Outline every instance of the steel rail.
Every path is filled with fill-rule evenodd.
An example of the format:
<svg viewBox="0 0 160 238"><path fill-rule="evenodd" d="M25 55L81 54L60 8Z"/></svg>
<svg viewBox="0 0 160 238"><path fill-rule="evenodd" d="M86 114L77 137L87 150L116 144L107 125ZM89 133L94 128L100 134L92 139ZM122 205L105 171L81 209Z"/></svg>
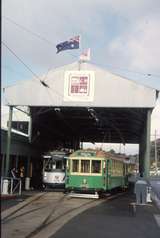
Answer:
<svg viewBox="0 0 160 238"><path fill-rule="evenodd" d="M81 208L89 205L90 204L96 203L99 201L97 200L93 200L79 206L74 208L69 209L69 210L64 212L56 217L55 217L50 221L47 223L47 222L52 215L53 215L56 210L55 208L60 204L60 203L62 201L62 203L64 199L61 199L61 200L58 204L57 202L56 206L54 208L45 219L43 223L34 230L26 236L24 237L27 238L31 238L38 234L40 232L44 229L48 227L49 225L53 224L58 220L64 216L68 214L70 214L76 210L80 209ZM126 192L120 192L122 193L112 195L106 198L102 198L101 201L102 199L105 203L105 201L109 201L118 197L126 194ZM70 199L72 199L71 197ZM66 196L65 197L66 199Z"/></svg>
<svg viewBox="0 0 160 238"><path fill-rule="evenodd" d="M33 202L38 200L42 197L46 195L47 192L44 192L43 194L39 196L34 199L33 199L27 203L23 205L15 211L12 212L3 219L2 220L3 223L5 223L8 219L9 218L13 215L16 215L14 214L21 210L25 207L26 207L32 203Z"/></svg>

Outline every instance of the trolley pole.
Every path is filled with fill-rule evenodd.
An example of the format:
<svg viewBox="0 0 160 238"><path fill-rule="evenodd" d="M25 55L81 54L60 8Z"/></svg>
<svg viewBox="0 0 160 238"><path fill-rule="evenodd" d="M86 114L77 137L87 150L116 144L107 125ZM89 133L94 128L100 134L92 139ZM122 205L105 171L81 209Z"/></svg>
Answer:
<svg viewBox="0 0 160 238"><path fill-rule="evenodd" d="M11 138L11 132L12 122L13 106L9 106L9 116L8 129L7 138L7 142L6 157L6 163L5 172L5 176L8 177L9 175L9 170L10 158L10 154Z"/></svg>

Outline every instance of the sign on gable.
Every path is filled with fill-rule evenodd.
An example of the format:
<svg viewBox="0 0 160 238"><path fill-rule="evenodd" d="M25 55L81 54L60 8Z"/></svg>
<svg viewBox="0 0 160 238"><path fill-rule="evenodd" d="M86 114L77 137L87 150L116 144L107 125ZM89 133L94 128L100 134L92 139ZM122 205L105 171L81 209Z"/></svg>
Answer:
<svg viewBox="0 0 160 238"><path fill-rule="evenodd" d="M64 83L64 101L87 101L85 102L93 101L94 97L94 90L95 76L93 71L67 71L65 72Z"/></svg>

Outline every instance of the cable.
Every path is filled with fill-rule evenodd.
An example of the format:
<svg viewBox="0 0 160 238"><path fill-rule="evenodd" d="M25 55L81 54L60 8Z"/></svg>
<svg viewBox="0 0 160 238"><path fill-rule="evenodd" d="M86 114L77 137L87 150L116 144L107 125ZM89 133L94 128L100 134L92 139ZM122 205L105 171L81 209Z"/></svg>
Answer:
<svg viewBox="0 0 160 238"><path fill-rule="evenodd" d="M31 70L33 69L29 69L31 68L25 64L16 54L16 53L11 50L3 41L0 42L15 56L27 69L37 78L41 81L41 77L40 79L39 76L35 73Z"/></svg>
<svg viewBox="0 0 160 238"><path fill-rule="evenodd" d="M54 42L52 42L47 39L39 34L34 32L18 23L15 22L15 21L8 17L4 16L2 16L4 19L15 25L25 31L31 34L40 39L48 44L53 47L54 44L55 46L58 45ZM78 57L74 55L69 52L72 57L76 58Z"/></svg>
<svg viewBox="0 0 160 238"><path fill-rule="evenodd" d="M145 76L152 77L150 76L156 77L160 77L160 75L151 73L144 73L136 71L134 71L124 68L116 67L110 64L106 64L106 66L108 66L112 68L113 69L117 70L126 71L130 73L134 73L139 74ZM95 61L94 64L96 64ZM100 65L101 67L103 66L101 65Z"/></svg>
<svg viewBox="0 0 160 238"><path fill-rule="evenodd" d="M22 59L18 56L17 55L14 51L9 48L2 40L1 43L15 56L28 70L39 80L39 84L40 82L42 86L51 90L51 89L58 95L63 98L63 95L58 92L54 89L49 87L49 85L45 82L35 73L34 73L32 69L29 69L31 68L22 61L24 60L20 60ZM50 97L52 96L48 93L48 94ZM37 83L37 80L36 81Z"/></svg>
<svg viewBox="0 0 160 238"><path fill-rule="evenodd" d="M53 46L53 43L56 47L56 43L50 41L44 37L39 34L38 34L23 26L18 23L15 22L15 21L8 17L4 16L2 16L4 19L10 22L23 30L37 37L43 41L47 43L52 46ZM112 67L114 69L116 69L129 72L132 73L140 74L145 76L152 77L150 76L156 77L160 77L160 75L157 74L147 73L138 72L123 68L112 66L114 65L107 64L107 66ZM69 53L72 57L77 58L77 56L76 56L69 52Z"/></svg>
<svg viewBox="0 0 160 238"><path fill-rule="evenodd" d="M10 18L5 16L3 16L3 18L15 25L20 28L33 35L44 41L50 45L54 46L53 45L53 43L49 41L49 40L34 32L29 29L28 29L25 27L17 23Z"/></svg>

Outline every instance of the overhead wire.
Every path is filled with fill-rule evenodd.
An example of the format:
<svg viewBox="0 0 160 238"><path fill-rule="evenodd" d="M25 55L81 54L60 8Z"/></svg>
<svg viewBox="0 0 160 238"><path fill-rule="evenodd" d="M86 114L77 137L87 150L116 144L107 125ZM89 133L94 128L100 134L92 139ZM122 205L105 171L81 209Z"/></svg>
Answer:
<svg viewBox="0 0 160 238"><path fill-rule="evenodd" d="M24 61L18 56L17 55L14 51L9 48L11 47L8 47L2 40L2 43L15 57L29 70L40 82L45 88L47 92L47 93L49 96L52 102L54 102L54 99L52 94L50 93L53 91L49 91L49 89L53 89L54 92L55 90L55 93L62 97L63 98L64 98L63 95L58 92L57 91L49 86L43 81L41 79L38 75L33 72L33 70L31 70L29 66L24 63ZM68 128L72 128L71 124L70 126L66 121L65 123L70 127ZM64 118L63 120L65 121Z"/></svg>
<svg viewBox="0 0 160 238"><path fill-rule="evenodd" d="M44 41L50 45L53 46L54 43L50 41L44 37L43 37L39 34L32 31L24 26L23 26L20 24L16 22L10 18L5 16L2 16L4 19L10 22L23 30L37 37L43 41Z"/></svg>
<svg viewBox="0 0 160 238"><path fill-rule="evenodd" d="M125 68L117 67L113 65L109 64L105 64L106 66L111 67L111 68L116 70L125 71L130 73L139 74L141 75L150 77L151 76L156 77L160 77L160 75L153 73L146 73L132 70ZM97 63L93 62L94 64L99 65ZM101 65L100 65L98 66L105 67Z"/></svg>
<svg viewBox="0 0 160 238"><path fill-rule="evenodd" d="M142 74L140 75L147 76L160 77L160 75L152 73L145 73L141 72L128 69L124 68L116 67L112 65L107 64L107 66L108 66L114 69L124 71L131 73L138 74Z"/></svg>
<svg viewBox="0 0 160 238"><path fill-rule="evenodd" d="M20 24L16 22L10 18L5 16L2 16L4 19L18 27L27 32L40 39L49 45L53 47L53 45L55 46L58 44L56 43L52 41L52 42L46 38L35 32L34 32L31 30ZM69 53L72 57L77 58L77 56L69 52Z"/></svg>
<svg viewBox="0 0 160 238"><path fill-rule="evenodd" d="M13 50L11 50L2 40L2 44L18 59L33 75L40 80L41 84L45 87L48 92L49 95L52 96L49 92L49 88L51 88L45 83L44 82L50 70L50 68L49 68L47 73L44 78L42 82L42 80L29 66L25 63L24 62L21 58L17 56ZM49 40L44 37L43 37L39 34L36 33L17 23L11 19L3 16L4 18L13 24L25 31L31 34L45 42L51 46L53 46L54 42L49 41ZM122 68L107 64L108 66L118 70L121 70L126 71L132 73L140 74L145 76L149 76L160 77L160 75L155 74L151 73L146 73L138 72L127 69ZM62 97L64 97L58 93L55 89L53 89L54 91ZM76 58L78 57L74 55L69 52L71 56L76 57ZM102 145L104 143L103 141Z"/></svg>
<svg viewBox="0 0 160 238"><path fill-rule="evenodd" d="M41 80L37 74L33 72L33 70L25 63L24 62L11 48L10 50L10 46L9 48L2 40L1 42L14 56L28 69L34 76L40 80Z"/></svg>
<svg viewBox="0 0 160 238"><path fill-rule="evenodd" d="M64 96L60 93L56 91L58 90L54 90L56 89L50 87L47 83L43 81L43 79L38 76L23 60L11 49L9 49L11 48L6 45L8 44L5 44L2 40L1 42L10 52L12 54L28 69L39 81L39 82L36 80L37 83L41 83L41 85L47 89L48 89L52 89L56 94L62 98L64 98ZM49 96L51 97L51 96L48 91L48 90L47 91Z"/></svg>
<svg viewBox="0 0 160 238"><path fill-rule="evenodd" d="M35 32L16 22L10 18L5 16L2 16L4 19L20 28L25 31L31 34L40 39L48 44L53 47L54 44L56 47L56 43L52 41L52 42L46 38ZM128 69L114 66L115 65L107 64L106 65L106 66L111 67L113 69L122 71L126 71L130 73L140 74L141 75L151 77L151 76L156 77L160 77L160 75L153 73L145 73L141 72ZM72 57L76 58L78 57L74 55L70 52L68 52Z"/></svg>

